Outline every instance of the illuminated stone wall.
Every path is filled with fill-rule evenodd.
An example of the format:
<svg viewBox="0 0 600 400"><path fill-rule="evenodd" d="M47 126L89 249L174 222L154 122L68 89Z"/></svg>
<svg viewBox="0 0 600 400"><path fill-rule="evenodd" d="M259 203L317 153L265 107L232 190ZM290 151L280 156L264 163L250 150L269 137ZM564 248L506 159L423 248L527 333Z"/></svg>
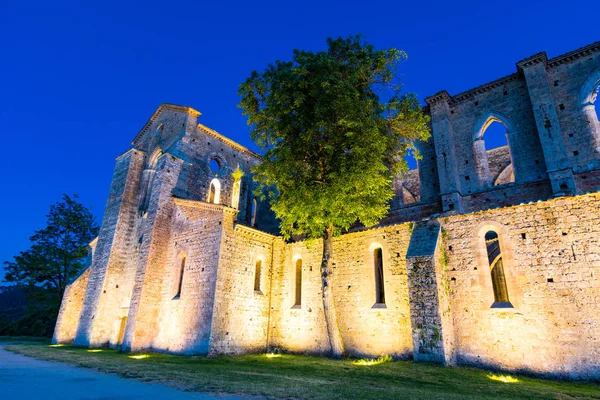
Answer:
<svg viewBox="0 0 600 400"><path fill-rule="evenodd" d="M65 343L72 343L77 330L86 292L90 270L88 268L72 283L68 285L63 296L52 340L52 344Z"/></svg>
<svg viewBox="0 0 600 400"><path fill-rule="evenodd" d="M406 254L410 237L409 223L385 228L347 234L335 239L332 260L334 267L333 290L342 334L348 353L355 355L378 355L387 354L399 357L409 357L412 353L409 300L406 267ZM322 252L322 241L287 244L283 250L282 264L273 266L273 302L270 347L281 348L296 352L323 354L329 351L323 307L320 271ZM382 248L384 270L385 306L375 304L375 271L373 252L378 245ZM298 258L302 258L302 300L300 308L295 305L295 265Z"/></svg>
<svg viewBox="0 0 600 400"><path fill-rule="evenodd" d="M600 378L600 312L600 239L600 193L581 196L561 198L440 219L445 235L445 250L448 256L448 274L450 281L450 306L453 318L458 362L514 370L521 369L544 373ZM499 234L510 301L515 308L491 308L494 301L490 270L483 236L489 230L495 230Z"/></svg>
<svg viewBox="0 0 600 400"><path fill-rule="evenodd" d="M271 306L278 307L271 303L271 270L274 242L276 246L281 246L281 240L257 230L241 225L234 226L234 213L226 211L224 216L218 272L214 301L215 317L212 322L210 349L210 354L222 354L256 352L264 352L267 348L268 326ZM260 265L257 289L255 291L255 272L259 259Z"/></svg>

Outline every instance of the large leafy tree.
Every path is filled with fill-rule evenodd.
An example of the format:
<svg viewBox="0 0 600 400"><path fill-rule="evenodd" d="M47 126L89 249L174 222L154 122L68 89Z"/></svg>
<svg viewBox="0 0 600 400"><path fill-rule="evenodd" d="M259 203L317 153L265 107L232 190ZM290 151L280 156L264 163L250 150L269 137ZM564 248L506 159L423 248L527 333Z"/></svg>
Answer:
<svg viewBox="0 0 600 400"><path fill-rule="evenodd" d="M47 219L47 226L43 229L37 231L30 237L31 247L27 250L14 257L14 260L5 262L6 268L5 281L17 283L30 287L34 286L44 288L61 298L67 285L83 268L88 251L87 246L95 237L99 231L94 217L88 208L78 202L76 196L63 195L62 201L52 204Z"/></svg>
<svg viewBox="0 0 600 400"><path fill-rule="evenodd" d="M331 261L333 236L359 223L370 227L387 214L393 194L392 177L408 169L404 156L409 147L415 151L414 142L429 137L428 118L423 112L415 96L411 94L402 95L397 73L400 62L406 58L406 54L396 49L378 50L363 41L359 35L347 38L327 39L328 50L317 52L294 50L292 62L275 61L262 72L254 71L240 87L241 107L251 129L251 136L263 152L264 160L254 171L259 185L256 193L269 193L272 208L281 222L281 231L286 238L296 235L323 239L323 255L321 268L323 301L327 328L333 356L338 357L345 353L335 309L331 284L332 272Z"/></svg>

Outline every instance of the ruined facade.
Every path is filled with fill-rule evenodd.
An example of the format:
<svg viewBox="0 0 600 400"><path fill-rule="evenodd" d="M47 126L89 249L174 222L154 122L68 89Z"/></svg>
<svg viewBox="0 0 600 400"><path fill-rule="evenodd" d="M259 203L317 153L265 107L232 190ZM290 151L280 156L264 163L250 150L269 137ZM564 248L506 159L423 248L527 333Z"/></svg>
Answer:
<svg viewBox="0 0 600 400"><path fill-rule="evenodd" d="M388 216L375 228L347 233L335 239L333 290L342 334L348 353L358 356L389 355L423 361L475 365L569 377L600 379L600 125L594 105L600 82L600 42L550 60L543 52L517 63L516 73L455 96L444 91L426 99L432 122L432 138L418 145L422 156L417 168L393 182L397 193ZM107 345L129 351L153 350L182 354L232 354L267 351L276 348L291 352L323 354L329 351L321 294L320 270L321 243L285 242L277 234L277 222L267 205L254 197L251 167L261 161L258 155L197 122L200 113L189 107L162 104L134 139L132 149L118 158L100 232L93 244L91 265L65 291L53 342L95 347ZM507 146L486 149L486 130L493 121L505 125Z"/></svg>

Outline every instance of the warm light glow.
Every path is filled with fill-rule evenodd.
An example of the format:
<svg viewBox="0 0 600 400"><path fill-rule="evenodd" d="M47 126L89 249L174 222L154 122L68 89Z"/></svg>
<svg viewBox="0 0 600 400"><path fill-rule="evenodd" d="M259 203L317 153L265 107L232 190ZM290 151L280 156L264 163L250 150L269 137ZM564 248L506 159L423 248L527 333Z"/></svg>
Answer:
<svg viewBox="0 0 600 400"><path fill-rule="evenodd" d="M502 375L488 374L487 377L492 380L498 381L506 383L516 383L520 381L516 378L508 375Z"/></svg>
<svg viewBox="0 0 600 400"><path fill-rule="evenodd" d="M129 358L136 359L143 359L148 358L151 356L147 354L139 354L137 355L132 355L128 356Z"/></svg>
<svg viewBox="0 0 600 400"><path fill-rule="evenodd" d="M103 351L100 349L89 349L91 350L87 350L87 352L95 353Z"/></svg>
<svg viewBox="0 0 600 400"><path fill-rule="evenodd" d="M272 353L268 353L264 355L268 358L274 358L281 357L281 354Z"/></svg>
<svg viewBox="0 0 600 400"><path fill-rule="evenodd" d="M54 345L49 345L49 347L62 347L66 345L63 344L52 344Z"/></svg>
<svg viewBox="0 0 600 400"><path fill-rule="evenodd" d="M380 364L392 361L391 357L386 355L376 359L365 359L357 360L352 362L353 365L362 366L371 366Z"/></svg>

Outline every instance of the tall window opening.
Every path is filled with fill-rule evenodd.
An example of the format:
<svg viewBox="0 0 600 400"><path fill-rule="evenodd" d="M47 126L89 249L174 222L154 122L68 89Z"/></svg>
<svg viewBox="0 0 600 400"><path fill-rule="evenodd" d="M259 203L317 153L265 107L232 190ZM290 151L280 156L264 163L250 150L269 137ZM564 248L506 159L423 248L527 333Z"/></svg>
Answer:
<svg viewBox="0 0 600 400"><path fill-rule="evenodd" d="M261 278L262 270L261 272L262 266L262 260L257 260L255 264L254 286L254 290L257 292L261 292Z"/></svg>
<svg viewBox="0 0 600 400"><path fill-rule="evenodd" d="M385 304L385 295L384 278L383 265L382 248L377 248L373 250L373 255L375 274L375 284L376 304Z"/></svg>
<svg viewBox="0 0 600 400"><path fill-rule="evenodd" d="M211 181L209 191L208 198L208 202L210 203L219 204L220 200L220 190L221 188L220 181L216 178Z"/></svg>
<svg viewBox="0 0 600 400"><path fill-rule="evenodd" d="M232 195L232 207L237 209L238 207L239 209L239 204L240 192L241 184L240 180L236 180L233 184Z"/></svg>
<svg viewBox="0 0 600 400"><path fill-rule="evenodd" d="M295 301L294 305L298 307L301 306L302 298L302 259L298 259L295 264Z"/></svg>
<svg viewBox="0 0 600 400"><path fill-rule="evenodd" d="M257 206L257 201L255 197L252 202L251 209L251 222L250 220L251 226L255 226L256 224Z"/></svg>
<svg viewBox="0 0 600 400"><path fill-rule="evenodd" d="M406 205L421 201L420 200L420 188L419 165L412 148L409 148L405 157L408 169L398 180L398 185L399 193L397 193L401 204Z"/></svg>
<svg viewBox="0 0 600 400"><path fill-rule="evenodd" d="M184 274L186 262L186 258L185 254L183 254L178 257L178 264L177 262L178 269L176 272L174 284L175 292L174 299L180 298L181 294Z"/></svg>
<svg viewBox="0 0 600 400"><path fill-rule="evenodd" d="M483 184L500 185L515 182L514 171L510 147L508 141L508 129L504 122L496 117L490 116L483 125L479 135L475 142L475 150L478 164L477 168Z"/></svg>
<svg viewBox="0 0 600 400"><path fill-rule="evenodd" d="M494 306L501 307L511 307L509 300L507 286L503 268L503 259L498 234L494 231L488 231L485 235L485 240L487 251L489 264L491 275L495 301Z"/></svg>

